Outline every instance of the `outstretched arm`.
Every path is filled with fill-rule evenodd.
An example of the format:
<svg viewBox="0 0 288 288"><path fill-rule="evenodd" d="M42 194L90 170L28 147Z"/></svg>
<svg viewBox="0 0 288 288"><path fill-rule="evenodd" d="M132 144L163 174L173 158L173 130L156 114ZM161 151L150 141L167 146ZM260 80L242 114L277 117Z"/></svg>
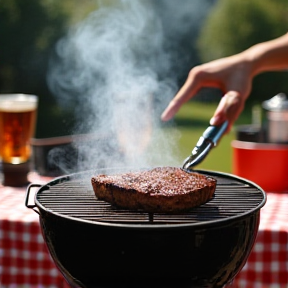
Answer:
<svg viewBox="0 0 288 288"><path fill-rule="evenodd" d="M244 108L245 102L251 91L252 81L255 76L263 72L282 70L288 68L288 33L276 39L257 44L246 50L238 54L206 63L195 67L190 71L187 80L179 91L172 100L161 116L162 121L166 121L172 118L183 104L191 98L203 87L214 87L223 90L223 96L213 116L210 121L210 125L217 125L222 123L223 121L228 120L230 124L228 130L230 129L233 124L237 119Z"/></svg>

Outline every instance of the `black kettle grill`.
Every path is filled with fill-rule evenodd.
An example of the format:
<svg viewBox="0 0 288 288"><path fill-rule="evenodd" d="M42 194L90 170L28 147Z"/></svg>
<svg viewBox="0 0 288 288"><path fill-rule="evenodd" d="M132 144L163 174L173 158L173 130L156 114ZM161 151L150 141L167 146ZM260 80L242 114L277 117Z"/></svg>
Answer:
<svg viewBox="0 0 288 288"><path fill-rule="evenodd" d="M233 175L215 172L203 171L198 172L217 178L217 186L214 199L185 213L171 214L154 214L138 211L119 209L95 197L90 181L93 175L103 173L127 172L127 169L106 169L77 173L57 178L43 186L32 184L27 188L26 206L36 211L39 215L43 235L49 250L56 264L71 287L100 288L147 288L163 288L222 287L231 282L244 265L249 255L255 240L259 225L260 209L265 204L266 196L262 189L253 183ZM29 204L29 197L31 192L35 187L40 188L35 192L34 204Z"/></svg>

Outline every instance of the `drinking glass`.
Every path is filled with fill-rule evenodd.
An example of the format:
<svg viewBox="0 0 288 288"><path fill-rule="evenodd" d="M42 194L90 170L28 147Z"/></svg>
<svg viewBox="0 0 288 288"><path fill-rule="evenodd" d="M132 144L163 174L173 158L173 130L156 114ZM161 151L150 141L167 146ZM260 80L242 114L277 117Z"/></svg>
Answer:
<svg viewBox="0 0 288 288"><path fill-rule="evenodd" d="M0 97L0 156L3 163L18 164L26 162L30 159L31 153L30 139L34 136L36 121L36 117L38 102L38 97L34 95L20 94L2 94Z"/></svg>

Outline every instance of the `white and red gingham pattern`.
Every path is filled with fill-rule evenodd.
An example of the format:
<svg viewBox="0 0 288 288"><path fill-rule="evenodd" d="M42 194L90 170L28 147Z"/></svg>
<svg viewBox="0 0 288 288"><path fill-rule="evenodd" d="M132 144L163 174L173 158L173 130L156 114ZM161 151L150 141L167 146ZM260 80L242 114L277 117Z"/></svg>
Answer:
<svg viewBox="0 0 288 288"><path fill-rule="evenodd" d="M39 222L39 217L33 210L25 208L24 201L26 188L16 188L0 186L0 288L59 288L68 287L62 276L56 267L48 252L40 231ZM288 288L288 193L278 194L268 193L266 205L261 210L261 217L259 230L257 238L249 259L243 269L237 276L233 284L228 287L239 288ZM51 179L48 178L42 178L32 174L31 182L43 184Z"/></svg>
<svg viewBox="0 0 288 288"><path fill-rule="evenodd" d="M236 278L234 282L234 287L241 288L288 288L288 193L267 193L267 203L261 210L260 224L256 242L246 264Z"/></svg>
<svg viewBox="0 0 288 288"><path fill-rule="evenodd" d="M14 288L18 287L25 288L60 288L66 286L65 282L61 274L55 266L48 252L40 230L39 217L35 212L26 208L24 204L26 188L16 188L0 186L0 288ZM38 179L40 183L43 183L43 179Z"/></svg>

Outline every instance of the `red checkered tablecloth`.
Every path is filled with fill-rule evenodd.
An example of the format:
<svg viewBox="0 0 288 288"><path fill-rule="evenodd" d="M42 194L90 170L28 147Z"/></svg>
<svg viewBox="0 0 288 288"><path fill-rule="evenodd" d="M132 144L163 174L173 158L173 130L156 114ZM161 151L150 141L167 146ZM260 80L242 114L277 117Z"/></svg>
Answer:
<svg viewBox="0 0 288 288"><path fill-rule="evenodd" d="M26 208L24 204L26 188L16 188L0 186L0 288L14 288L18 287L25 288L60 288L66 286L65 281L53 262L47 249L41 234L39 223L39 216L33 211ZM44 184L48 179L38 177L34 175L31 175L35 183Z"/></svg>
<svg viewBox="0 0 288 288"><path fill-rule="evenodd" d="M61 274L57 269L46 248L39 226L39 217L34 211L26 208L24 204L26 188L20 188L4 187L0 185L0 288L59 288L68 287ZM232 288L288 288L288 193L278 194L268 193L266 205L261 210L261 218L259 230L257 238L249 259L243 269L237 276ZM51 179L39 177L35 174L31 174L31 182L36 183L43 184Z"/></svg>
<svg viewBox="0 0 288 288"><path fill-rule="evenodd" d="M283 193L281 194L268 192L267 195L267 204L261 209L260 216L260 224L258 233L255 244L246 264L242 270L237 276L234 282L234 287L241 288L288 288L288 193Z"/></svg>

